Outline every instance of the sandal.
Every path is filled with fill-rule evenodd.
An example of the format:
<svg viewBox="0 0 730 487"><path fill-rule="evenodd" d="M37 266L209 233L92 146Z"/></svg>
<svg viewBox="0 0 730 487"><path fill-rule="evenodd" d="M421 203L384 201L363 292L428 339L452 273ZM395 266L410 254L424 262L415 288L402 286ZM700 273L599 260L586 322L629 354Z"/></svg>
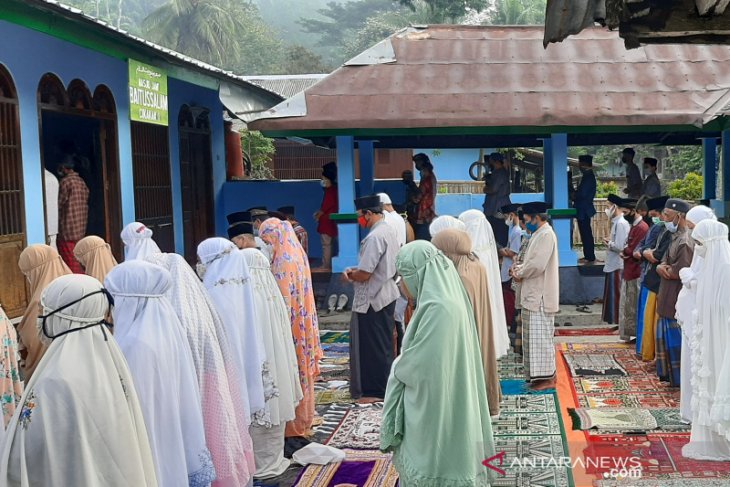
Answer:
<svg viewBox="0 0 730 487"><path fill-rule="evenodd" d="M347 295L343 294L341 294L338 299L337 302L337 310L338 312L342 312L347 304L348 300L348 299Z"/></svg>
<svg viewBox="0 0 730 487"><path fill-rule="evenodd" d="M584 313L591 313L591 310L589 306L587 305L576 306L576 311Z"/></svg>
<svg viewBox="0 0 730 487"><path fill-rule="evenodd" d="M337 294L333 294L329 296L327 304L328 304L328 313L333 313L335 310L337 303Z"/></svg>

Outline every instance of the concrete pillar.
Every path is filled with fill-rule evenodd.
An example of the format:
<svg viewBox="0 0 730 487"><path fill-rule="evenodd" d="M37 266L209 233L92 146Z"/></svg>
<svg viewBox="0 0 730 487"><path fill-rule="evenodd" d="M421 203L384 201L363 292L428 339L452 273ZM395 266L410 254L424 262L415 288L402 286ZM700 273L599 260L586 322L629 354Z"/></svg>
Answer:
<svg viewBox="0 0 730 487"><path fill-rule="evenodd" d="M721 154L722 176L721 182L721 199L713 199L711 203L712 208L715 212L718 218L727 218L730 214L730 130L723 130L721 136L722 151Z"/></svg>
<svg viewBox="0 0 730 487"><path fill-rule="evenodd" d="M556 210L565 210L570 208L568 198L568 183L566 175L568 165L567 156L567 133L551 134L550 144L545 146L550 150L545 153L546 169L546 202L549 187L552 197L551 207ZM571 231L571 218L554 218L553 227L557 236L560 267L577 266L577 254L572 250ZM548 172L551 177L548 179Z"/></svg>
<svg viewBox="0 0 730 487"><path fill-rule="evenodd" d="M553 187L552 183L553 179L552 141L551 138L542 139L543 145L543 157L544 197L544 201L549 205L553 205Z"/></svg>
<svg viewBox="0 0 730 487"><path fill-rule="evenodd" d="M366 196L374 193L374 167L375 163L374 152L374 141L358 141L358 148L360 168L360 196Z"/></svg>
<svg viewBox="0 0 730 487"><path fill-rule="evenodd" d="M716 198L717 175L716 171L717 153L717 142L715 138L702 138L703 156L703 199L711 200Z"/></svg>
<svg viewBox="0 0 730 487"><path fill-rule="evenodd" d="M338 173L338 191L339 213L355 213L354 201L355 197L354 137L350 136L336 136L336 142ZM338 241L339 251L337 256L333 258L333 273L342 273L347 267L355 267L357 263L359 250L359 234L357 224L351 223L338 224Z"/></svg>

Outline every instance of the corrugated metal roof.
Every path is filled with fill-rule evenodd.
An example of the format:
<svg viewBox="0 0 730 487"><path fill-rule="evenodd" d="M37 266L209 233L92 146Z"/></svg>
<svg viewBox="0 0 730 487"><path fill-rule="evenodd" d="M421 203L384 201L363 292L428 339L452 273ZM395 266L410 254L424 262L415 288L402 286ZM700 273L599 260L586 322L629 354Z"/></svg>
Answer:
<svg viewBox="0 0 730 487"><path fill-rule="evenodd" d="M243 78L249 82L281 96L286 99L311 87L328 75L326 74L304 74L302 75L281 75L249 76Z"/></svg>
<svg viewBox="0 0 730 487"><path fill-rule="evenodd" d="M397 62L359 66L343 66L304 92L306 116L289 116L287 104L278 105L251 124L252 128L269 132L374 129L476 127L696 126L700 126L721 114L730 97L730 46L649 46L627 51L616 33L592 27L558 45L544 49L542 44L543 30L541 26L504 27L500 26L431 26L423 29L407 29L390 37Z"/></svg>
<svg viewBox="0 0 730 487"><path fill-rule="evenodd" d="M70 19L83 22L87 25L107 32L107 34L121 36L137 44L140 49L154 51L160 56L168 60L206 74L211 75L215 78L223 79L261 92L261 87L253 85L246 81L244 77L212 65L149 41L114 26L102 20L86 14L81 10L54 0L23 0L23 3L42 10L50 10Z"/></svg>

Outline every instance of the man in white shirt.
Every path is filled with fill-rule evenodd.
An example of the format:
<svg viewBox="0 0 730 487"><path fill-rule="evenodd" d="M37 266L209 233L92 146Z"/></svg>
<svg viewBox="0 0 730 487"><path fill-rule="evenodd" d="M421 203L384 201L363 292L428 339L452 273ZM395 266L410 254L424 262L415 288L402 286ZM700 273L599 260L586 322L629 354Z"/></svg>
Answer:
<svg viewBox="0 0 730 487"><path fill-rule="evenodd" d="M518 212L520 206L516 204L512 204L501 207L500 211L505 217L505 223L508 228L508 245L499 249L498 254L502 258L501 271L501 276L504 306L505 310L507 326L512 330L515 314L515 301L516 297L515 292L512 288L512 280L510 274L510 268L512 267L514 259L518 254L522 243L522 230L519 219Z"/></svg>
<svg viewBox="0 0 730 487"><path fill-rule="evenodd" d="M406 226L404 218L394 209L392 202L388 194L384 193L379 193L380 200L382 204L386 223L394 228L396 232L399 245L401 248L406 242Z"/></svg>
<svg viewBox="0 0 730 487"><path fill-rule="evenodd" d="M604 268L605 282L603 308L602 317L603 321L609 324L619 324L619 313L620 299L621 277L624 264L622 254L627 242L631 226L624 218L620 206L623 200L616 195L608 195L609 206L605 211L611 222L611 232L609 238L603 238L607 247L606 258Z"/></svg>
<svg viewBox="0 0 730 487"><path fill-rule="evenodd" d="M406 224L405 220L394 208L388 194L384 193L379 193L380 200L383 207L383 212L386 224L392 227L396 232L399 248L406 244ZM405 312L409 301L401 295L396 301L394 316L397 335L396 340L396 353L399 354L400 352L404 330Z"/></svg>
<svg viewBox="0 0 730 487"><path fill-rule="evenodd" d="M45 169L44 172L44 178L46 222L47 244L55 249L59 226L58 196L59 194L59 181L53 173Z"/></svg>

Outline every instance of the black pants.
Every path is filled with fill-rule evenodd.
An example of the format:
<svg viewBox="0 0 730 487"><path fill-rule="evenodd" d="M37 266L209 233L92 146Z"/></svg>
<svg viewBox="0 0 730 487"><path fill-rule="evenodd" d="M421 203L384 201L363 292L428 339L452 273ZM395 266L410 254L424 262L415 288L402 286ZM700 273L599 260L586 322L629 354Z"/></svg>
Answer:
<svg viewBox="0 0 730 487"><path fill-rule="evenodd" d="M508 243L509 233L509 229L505 223L505 220L494 216L488 216L486 217L490 224L492 228L497 244L502 247L506 247Z"/></svg>
<svg viewBox="0 0 730 487"><path fill-rule="evenodd" d="M352 370L350 374L358 374L361 395L367 397L384 398L388 379L393 359L393 335L395 324L394 314L395 308L395 301L376 313L371 306L366 313L357 313L358 329L356 343L357 347L359 370Z"/></svg>
<svg viewBox="0 0 730 487"><path fill-rule="evenodd" d="M402 343L404 335L404 327L402 322L395 322L396 331L397 335L397 354L399 355L401 351L402 347Z"/></svg>
<svg viewBox="0 0 730 487"><path fill-rule="evenodd" d="M591 218L584 218L582 219L577 219L579 231L583 247L584 258L588 261L596 261L594 246L595 248L594 238L591 225Z"/></svg>

